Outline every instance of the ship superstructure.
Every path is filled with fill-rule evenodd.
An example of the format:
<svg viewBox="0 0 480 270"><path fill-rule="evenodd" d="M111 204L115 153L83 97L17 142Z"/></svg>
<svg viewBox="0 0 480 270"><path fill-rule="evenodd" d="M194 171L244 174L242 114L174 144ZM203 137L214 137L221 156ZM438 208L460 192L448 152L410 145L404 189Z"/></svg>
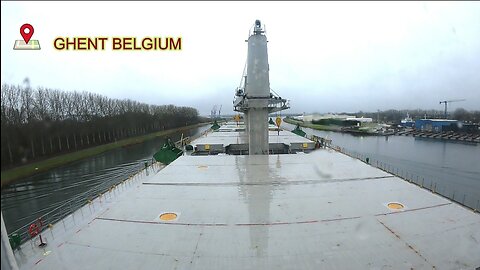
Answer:
<svg viewBox="0 0 480 270"><path fill-rule="evenodd" d="M20 269L474 269L480 266L480 215L475 212L432 192L426 190L366 163L328 148L317 149L313 141L267 124L269 107L265 90L265 77L255 85L263 85L261 95L249 95L249 77L257 76L254 72L246 76L245 94L237 95L236 110L246 114L244 123L229 122L191 142L192 149L162 169L155 165L116 187L112 194L94 200L42 233L48 245L38 248L38 238L27 242L13 253ZM252 141L258 145L259 151L251 148ZM286 104L282 99L278 104L280 108ZM265 135L268 148L265 152Z"/></svg>

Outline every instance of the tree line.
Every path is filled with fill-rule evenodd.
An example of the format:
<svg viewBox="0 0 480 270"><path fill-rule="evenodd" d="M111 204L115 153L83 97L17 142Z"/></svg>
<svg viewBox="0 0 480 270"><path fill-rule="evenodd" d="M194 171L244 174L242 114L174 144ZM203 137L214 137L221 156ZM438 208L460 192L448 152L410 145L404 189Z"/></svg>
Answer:
<svg viewBox="0 0 480 270"><path fill-rule="evenodd" d="M107 143L130 137L197 123L200 121L197 109L190 107L167 105L151 105L127 99L115 99L94 93L65 91L40 87L34 90L29 87L3 84L1 90L1 164L2 170L8 167L19 165L30 161Z"/></svg>
<svg viewBox="0 0 480 270"><path fill-rule="evenodd" d="M419 109L411 110L392 110L394 109L389 110L376 112L362 112L362 111L355 113L341 113L346 114L355 115L358 117L367 117L371 118L375 121L390 123L398 123L405 118L408 113L411 118L415 120L418 119L422 119L425 117L429 119L434 119L445 118L444 111L442 110L423 110ZM469 111L462 108L458 108L452 112L448 112L448 119L453 119L463 121L467 123L480 123L480 111L475 110L473 111Z"/></svg>

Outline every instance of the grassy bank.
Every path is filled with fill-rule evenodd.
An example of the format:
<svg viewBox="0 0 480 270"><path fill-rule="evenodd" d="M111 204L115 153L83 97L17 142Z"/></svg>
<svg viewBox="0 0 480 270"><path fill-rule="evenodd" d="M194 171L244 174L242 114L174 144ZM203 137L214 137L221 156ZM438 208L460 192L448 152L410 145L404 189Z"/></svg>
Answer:
<svg viewBox="0 0 480 270"><path fill-rule="evenodd" d="M312 128L312 129L328 131L341 131L341 127L339 126L333 126L321 125L309 123L305 123L302 121L300 121L288 118L286 118L285 117L284 122L295 125L298 124L302 127Z"/></svg>
<svg viewBox="0 0 480 270"><path fill-rule="evenodd" d="M285 118L284 121L287 123L294 124L294 125L298 124L302 127L312 128L313 129L327 131L331 131L348 133L356 135L374 135L378 134L372 131L371 130L371 129L377 127L377 123L363 123L361 128L357 129L345 130L342 131L342 127L341 126L333 125L321 125L309 123L305 123L301 121L293 119L289 119Z"/></svg>
<svg viewBox="0 0 480 270"><path fill-rule="evenodd" d="M76 161L89 157L120 147L141 143L147 140L153 139L157 137L168 135L180 131L185 130L207 124L206 122L193 125L187 126L148 134L117 141L117 142L101 145L61 155L55 157L21 166L6 170L1 172L1 186L2 186L16 180L42 172Z"/></svg>

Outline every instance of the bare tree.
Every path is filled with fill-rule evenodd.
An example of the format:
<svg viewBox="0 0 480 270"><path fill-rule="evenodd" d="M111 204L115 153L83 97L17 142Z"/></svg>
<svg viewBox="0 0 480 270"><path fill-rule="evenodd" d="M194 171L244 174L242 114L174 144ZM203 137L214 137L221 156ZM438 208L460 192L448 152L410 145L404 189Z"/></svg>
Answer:
<svg viewBox="0 0 480 270"><path fill-rule="evenodd" d="M1 159L2 169L13 166L42 157L52 156L65 151L73 151L94 145L111 142L123 138L199 122L198 112L195 108L170 105L151 105L127 99L112 99L98 94L85 92L67 92L54 89L38 88L33 91L30 87L28 78L24 80L25 87L3 84L1 94L1 136L2 152Z"/></svg>

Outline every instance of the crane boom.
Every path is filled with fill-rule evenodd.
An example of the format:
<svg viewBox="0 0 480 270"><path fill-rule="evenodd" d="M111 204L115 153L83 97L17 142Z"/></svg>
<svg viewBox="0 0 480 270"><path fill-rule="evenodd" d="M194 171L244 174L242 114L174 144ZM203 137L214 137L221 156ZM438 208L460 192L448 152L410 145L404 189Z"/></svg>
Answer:
<svg viewBox="0 0 480 270"><path fill-rule="evenodd" d="M444 114L444 118L447 119L447 104L453 102L458 102L467 100L465 99L455 99L453 100L448 100L440 101L439 104L440 104L444 103L445 105Z"/></svg>

